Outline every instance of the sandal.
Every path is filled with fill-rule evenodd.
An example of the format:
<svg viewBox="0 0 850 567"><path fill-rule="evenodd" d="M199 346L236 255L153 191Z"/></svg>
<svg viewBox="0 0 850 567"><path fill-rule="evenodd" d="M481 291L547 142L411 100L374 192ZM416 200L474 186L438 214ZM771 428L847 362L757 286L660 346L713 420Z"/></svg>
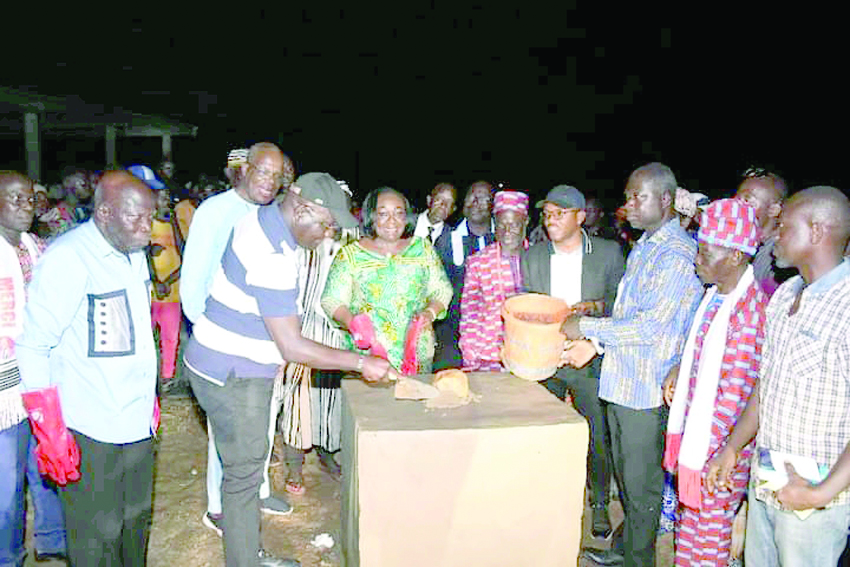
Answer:
<svg viewBox="0 0 850 567"><path fill-rule="evenodd" d="M296 495L303 495L305 492L305 488L303 482L303 477L292 475L286 479L285 484L285 489L288 493Z"/></svg>

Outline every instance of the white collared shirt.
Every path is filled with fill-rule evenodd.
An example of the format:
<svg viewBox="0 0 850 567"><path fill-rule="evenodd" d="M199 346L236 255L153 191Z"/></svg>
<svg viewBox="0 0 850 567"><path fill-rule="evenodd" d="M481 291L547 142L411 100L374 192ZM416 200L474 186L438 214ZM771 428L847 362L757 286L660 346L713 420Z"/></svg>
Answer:
<svg viewBox="0 0 850 567"><path fill-rule="evenodd" d="M433 245L442 232L445 225L446 224L442 221L433 225L428 218L426 210L418 215L417 224L413 235L424 238L429 236L429 230L430 228L430 240Z"/></svg>
<svg viewBox="0 0 850 567"><path fill-rule="evenodd" d="M573 305L581 301L582 260L583 256L582 246L578 246L571 252L561 252L553 245L555 252L551 257L550 284L551 296L564 300L569 305Z"/></svg>

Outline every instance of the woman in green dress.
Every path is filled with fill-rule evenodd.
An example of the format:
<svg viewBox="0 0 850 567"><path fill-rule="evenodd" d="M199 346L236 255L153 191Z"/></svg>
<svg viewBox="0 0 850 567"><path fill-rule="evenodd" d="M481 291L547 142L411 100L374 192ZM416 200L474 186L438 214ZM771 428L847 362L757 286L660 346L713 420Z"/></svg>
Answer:
<svg viewBox="0 0 850 567"><path fill-rule="evenodd" d="M351 349L367 350L371 347L373 355L385 351L388 359L395 368L401 368L407 331L414 318L420 317L424 324L416 346L417 372L431 373L435 341L432 325L434 320L445 316L445 309L451 299L452 289L440 259L429 240L413 236L416 218L406 198L395 189L384 187L371 192L363 202L362 239L342 247L333 261L321 300L322 307L328 315L350 333L345 336L345 345Z"/></svg>

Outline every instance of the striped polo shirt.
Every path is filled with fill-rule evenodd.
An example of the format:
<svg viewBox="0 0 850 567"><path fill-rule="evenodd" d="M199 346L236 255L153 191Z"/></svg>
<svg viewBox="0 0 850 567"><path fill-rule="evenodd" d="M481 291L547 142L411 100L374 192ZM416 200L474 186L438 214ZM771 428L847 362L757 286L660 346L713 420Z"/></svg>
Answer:
<svg viewBox="0 0 850 567"><path fill-rule="evenodd" d="M297 243L285 222L277 203L272 203L246 215L235 227L222 257L221 265L213 281L203 314L193 327L193 334L185 351L185 362L196 374L222 386L229 376L272 379L283 359L264 322L265 317L299 316L298 297L299 293Z"/></svg>

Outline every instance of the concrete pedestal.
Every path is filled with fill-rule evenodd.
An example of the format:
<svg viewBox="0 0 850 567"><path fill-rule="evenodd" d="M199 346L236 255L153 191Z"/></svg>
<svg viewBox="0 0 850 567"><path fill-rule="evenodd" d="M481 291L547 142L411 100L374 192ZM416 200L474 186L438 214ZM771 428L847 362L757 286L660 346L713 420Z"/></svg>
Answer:
<svg viewBox="0 0 850 567"><path fill-rule="evenodd" d="M342 508L343 553L346 567L524 566L547 567L576 566L580 543L589 432L586 422L572 407L559 401L537 383L521 380L509 374L470 373L470 388L482 397L479 402L455 409L426 410L422 402L394 400L392 389L372 388L357 380L344 380L342 467L343 471Z"/></svg>

